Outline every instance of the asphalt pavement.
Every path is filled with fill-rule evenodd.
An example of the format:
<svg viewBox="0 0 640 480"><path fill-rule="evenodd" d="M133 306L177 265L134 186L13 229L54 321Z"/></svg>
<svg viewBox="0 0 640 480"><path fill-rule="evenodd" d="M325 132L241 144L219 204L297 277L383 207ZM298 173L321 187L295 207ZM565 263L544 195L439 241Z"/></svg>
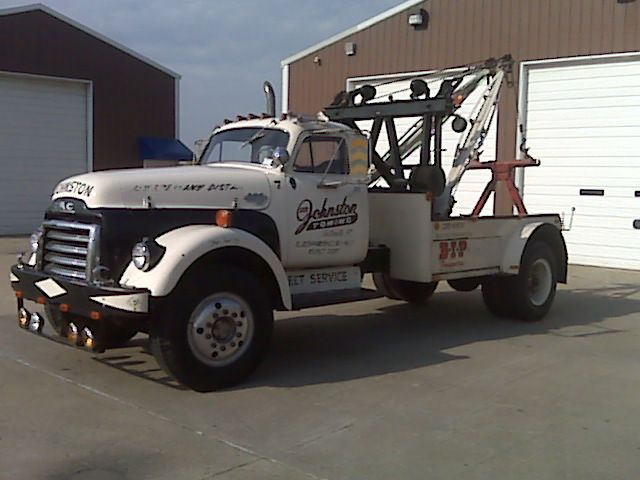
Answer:
<svg viewBox="0 0 640 480"><path fill-rule="evenodd" d="M486 312L479 292L457 293L442 285L427 307L415 308L393 300L379 299L277 315L274 344L266 361L245 385L205 395L183 389L161 371L139 335L126 346L96 356L20 331L15 318L15 301L8 283L8 268L26 239L0 239L0 270L6 277L0 284L0 480L242 479L600 479L633 479L640 470L640 369L638 365L640 322L640 272L571 266L569 285L560 287L552 312L542 322L526 323L497 319Z"/></svg>

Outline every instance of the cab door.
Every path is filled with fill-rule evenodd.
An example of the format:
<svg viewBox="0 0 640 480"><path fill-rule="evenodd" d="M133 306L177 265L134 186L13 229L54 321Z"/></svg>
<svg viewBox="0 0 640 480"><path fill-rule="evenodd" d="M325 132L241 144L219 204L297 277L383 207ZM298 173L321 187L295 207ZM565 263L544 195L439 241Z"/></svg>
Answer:
<svg viewBox="0 0 640 480"><path fill-rule="evenodd" d="M288 166L288 173L285 183L286 232L281 232L288 247L283 251L283 263L286 268L298 268L353 265L359 263L366 256L368 245L368 221L367 184L361 181L354 181L350 171L348 136L320 134L310 134L301 139Z"/></svg>

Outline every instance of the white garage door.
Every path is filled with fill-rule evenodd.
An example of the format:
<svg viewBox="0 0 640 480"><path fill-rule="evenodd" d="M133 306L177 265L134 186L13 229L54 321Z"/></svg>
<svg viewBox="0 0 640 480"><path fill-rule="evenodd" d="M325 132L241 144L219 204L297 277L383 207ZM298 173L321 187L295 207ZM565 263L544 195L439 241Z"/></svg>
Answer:
<svg viewBox="0 0 640 480"><path fill-rule="evenodd" d="M54 186L60 180L71 175L87 171L87 84L78 82L45 79L0 73L0 176L0 235L21 234L32 232L41 221Z"/></svg>
<svg viewBox="0 0 640 480"><path fill-rule="evenodd" d="M421 78L419 73L403 75L395 78L387 76L360 78L348 81L348 87L350 91L366 84L376 86L378 101L385 101L390 94L397 100L409 99L409 85L412 79ZM456 203L452 214L470 214L484 188L492 176L488 170L474 170L465 173L455 195ZM446 175L451 167L457 143L463 134L453 132L450 119L443 127L443 143L442 166ZM497 128L495 118L485 141L481 161L495 160L496 150ZM479 88L469 97L457 113L468 119L471 112L482 95L483 89ZM417 119L412 117L407 119L397 119L396 124L399 138L409 129ZM382 155L388 151L386 131L383 126L377 148L378 153ZM432 96L436 94L440 86L440 81L427 80ZM419 164L419 150L412 155L407 163ZM492 203L488 202L483 211L484 214L490 214L493 210ZM370 128L370 122L360 127L366 129Z"/></svg>
<svg viewBox="0 0 640 480"><path fill-rule="evenodd" d="M525 169L524 196L527 207L531 213L562 211L568 224L572 208L575 208L572 229L565 233L571 263L619 268L640 269L640 230L634 228L634 221L640 218L640 59L617 59L587 63L543 64L527 66L524 73L528 76L526 110L527 139L533 155L541 159L543 166Z"/></svg>

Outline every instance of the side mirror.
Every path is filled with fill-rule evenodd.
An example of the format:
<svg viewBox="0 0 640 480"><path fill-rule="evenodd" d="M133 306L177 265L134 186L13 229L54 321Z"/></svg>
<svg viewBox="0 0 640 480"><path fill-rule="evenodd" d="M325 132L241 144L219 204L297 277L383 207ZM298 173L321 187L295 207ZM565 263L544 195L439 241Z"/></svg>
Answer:
<svg viewBox="0 0 640 480"><path fill-rule="evenodd" d="M273 159L274 163L281 165L286 165L288 162L290 158L288 151L283 147L276 147L276 148L273 153Z"/></svg>
<svg viewBox="0 0 640 480"><path fill-rule="evenodd" d="M435 196L439 196L444 190L446 181L443 169L435 165L419 165L414 168L409 179L409 183L410 191L414 192L423 193L432 192Z"/></svg>

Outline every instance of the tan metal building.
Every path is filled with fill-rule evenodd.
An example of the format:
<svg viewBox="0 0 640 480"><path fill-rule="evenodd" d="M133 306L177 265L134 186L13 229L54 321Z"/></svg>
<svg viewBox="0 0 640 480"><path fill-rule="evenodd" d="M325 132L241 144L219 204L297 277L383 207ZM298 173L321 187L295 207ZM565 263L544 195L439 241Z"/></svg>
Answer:
<svg viewBox="0 0 640 480"><path fill-rule="evenodd" d="M542 160L542 167L523 169L518 183L530 212L561 211L568 224L574 211L572 230L566 233L572 263L640 269L640 178L640 0L411 0L282 61L284 111L317 112L330 102L338 91L369 83L398 98L411 79L433 70L463 65L511 53L517 62L514 88L502 93L496 125L487 140L482 160L506 160L518 157L519 127L522 123L531 153ZM459 191L460 213L467 213L487 178L470 171ZM499 213L509 212L510 204L505 195L500 195L495 209Z"/></svg>

